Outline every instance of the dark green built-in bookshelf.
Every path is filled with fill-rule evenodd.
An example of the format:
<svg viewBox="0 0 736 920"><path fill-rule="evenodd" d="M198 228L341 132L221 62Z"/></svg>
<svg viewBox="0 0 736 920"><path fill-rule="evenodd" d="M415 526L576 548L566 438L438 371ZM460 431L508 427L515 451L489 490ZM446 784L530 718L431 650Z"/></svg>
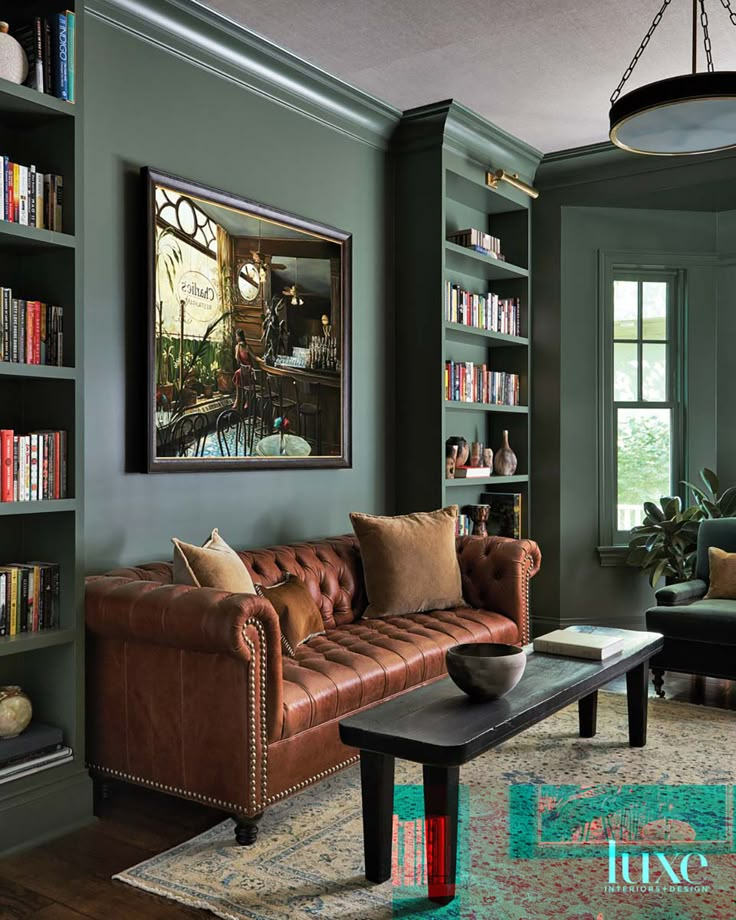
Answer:
<svg viewBox="0 0 736 920"><path fill-rule="evenodd" d="M0 562L19 562L32 559L55 561L61 564L61 624L57 629L0 638L0 684L20 684L32 698L35 719L61 726L74 754L74 761L0 786L0 853L52 836L92 819L91 784L85 768L84 743L84 617L83 613L82 512L83 415L81 366L82 266L81 255L83 86L78 78L77 104L70 104L31 89L0 81L0 152L19 162L37 164L42 171L62 174L65 182L64 225L61 234L0 221L0 283L39 299L65 306L65 367L0 363L0 428L9 427L21 432L41 428L63 428L69 432L69 498L58 501L0 503ZM67 8L77 13L77 74L81 76L84 26L82 1L31 0L23 5L23 15L49 15ZM0 20L17 21L19 3L0 0Z"/></svg>
<svg viewBox="0 0 736 920"><path fill-rule="evenodd" d="M528 533L530 494L530 350L531 304L530 281L530 197L503 181L494 190L485 183L487 170L505 169L531 184L542 154L514 138L456 102L449 101L405 112L394 142L397 175L396 290L396 495L399 512L427 510L449 504L476 504L482 491L522 492L522 533ZM491 369L520 375L521 406L508 406L446 401L444 390L444 361L484 363ZM459 283L466 291L482 294L492 291L502 298L519 298L521 307L520 335L505 335L447 321L445 311L445 282ZM469 441L478 440L495 450L500 446L504 428L519 459L515 476L446 480L444 444L449 436L463 436ZM472 227L500 238L505 262L447 241L448 234Z"/></svg>

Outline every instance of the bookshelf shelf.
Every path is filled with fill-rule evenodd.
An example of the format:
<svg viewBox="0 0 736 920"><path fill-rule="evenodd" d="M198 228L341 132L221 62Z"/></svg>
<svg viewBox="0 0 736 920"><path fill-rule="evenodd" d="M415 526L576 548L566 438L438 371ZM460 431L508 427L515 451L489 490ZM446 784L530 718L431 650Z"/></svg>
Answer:
<svg viewBox="0 0 736 920"><path fill-rule="evenodd" d="M456 267L460 270L490 280L527 279L529 274L527 269L520 267L509 262L497 259L458 245L449 241L445 241L448 268Z"/></svg>
<svg viewBox="0 0 736 920"><path fill-rule="evenodd" d="M0 657L24 653L31 651L74 643L78 637L74 629L50 629L32 633L26 633L14 636L8 636L0 638Z"/></svg>
<svg viewBox="0 0 736 920"><path fill-rule="evenodd" d="M445 400L445 408L454 410L477 411L522 414L527 414L529 410L528 406L513 406L490 404L475 402Z"/></svg>
<svg viewBox="0 0 736 920"><path fill-rule="evenodd" d="M75 105L56 98L25 86L14 84L0 78L0 119L6 124L10 123L15 126L30 120L35 121L75 116Z"/></svg>
<svg viewBox="0 0 736 920"><path fill-rule="evenodd" d="M0 516L12 516L34 514L42 514L66 512L74 511L78 510L78 504L76 499L69 499L14 502L0 502Z"/></svg>
<svg viewBox="0 0 736 920"><path fill-rule="evenodd" d="M64 380L76 380L76 368L66 367L13 363L0 361L0 377L13 377L35 379Z"/></svg>
<svg viewBox="0 0 736 920"><path fill-rule="evenodd" d="M20 685L33 703L33 719L61 728L64 741L75 753L72 761L0 784L0 854L24 848L92 821L91 781L85 767L84 675L83 464L84 395L82 391L83 367L82 330L84 265L82 253L85 175L81 155L84 145L84 65L85 1L30 0L26 4L0 0L0 18L9 22L11 31L40 17L43 30L53 17L74 14L75 44L76 104L69 103L25 86L0 81L0 152L15 162L64 179L62 233L0 220L0 286L9 288L18 299L27 298L63 308L63 351L68 367L0 362L0 427L24 435L36 429L67 431L67 494L77 498L0 503L0 566L41 560L58 565L60 627L0 637L0 685Z"/></svg>
<svg viewBox="0 0 736 920"><path fill-rule="evenodd" d="M532 183L542 155L455 102L443 102L407 111L395 136L396 186L396 347L401 367L396 389L397 480L403 485L397 491L397 512L408 513L456 502L461 507L479 502L484 491L513 500L513 508L521 507L521 535L528 535L534 471L530 468L530 407L532 303L528 267L531 263L531 198L505 182L492 189L486 183L487 172L502 168ZM519 475L446 480L446 442L450 437L479 442L497 452L506 433L518 460ZM446 400L447 363L518 377L518 406ZM458 245L447 238L472 228L498 239L506 261ZM448 316L462 317L461 307L496 316L521 334L509 335L450 321ZM457 314L448 309L447 299L454 289L458 291ZM404 449L409 445L421 445L422 459L417 463L416 451Z"/></svg>
<svg viewBox="0 0 736 920"><path fill-rule="evenodd" d="M508 347L515 346L528 347L528 339L521 336L507 335L467 325L445 321L445 329L448 339L463 341L475 341L479 338L488 340L489 347Z"/></svg>
<svg viewBox="0 0 736 920"><path fill-rule="evenodd" d="M0 245L5 252L13 252L24 251L30 253L52 248L74 249L76 245L75 237L71 234L61 233L26 226L6 221L0 221Z"/></svg>
<svg viewBox="0 0 736 920"><path fill-rule="evenodd" d="M499 476L495 476L484 477L453 479L448 479L444 482L446 486L455 488L472 486L485 485L503 486L528 483L529 479L528 475Z"/></svg>

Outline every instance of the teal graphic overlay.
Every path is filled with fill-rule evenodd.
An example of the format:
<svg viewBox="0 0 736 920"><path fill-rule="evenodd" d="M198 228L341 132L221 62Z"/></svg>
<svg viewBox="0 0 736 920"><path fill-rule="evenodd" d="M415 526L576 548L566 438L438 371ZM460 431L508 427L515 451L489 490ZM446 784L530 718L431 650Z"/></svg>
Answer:
<svg viewBox="0 0 736 920"><path fill-rule="evenodd" d="M701 853L735 853L733 831L734 787L723 785L633 785L613 786L537 785L517 784L509 787L509 811L510 821L509 854L512 858L533 859L596 858L607 857L610 839L616 841L619 849L634 852L644 849L668 853L690 851Z"/></svg>
<svg viewBox="0 0 736 920"><path fill-rule="evenodd" d="M422 785L397 785L394 792L394 826L397 836L394 841L393 857L394 863L392 905L392 917L410 920L431 917L435 920L459 920L468 914L463 912L468 893L468 873L470 862L469 822L470 808L468 787L460 784L459 793L456 897L448 905L438 906L427 899L426 866L426 854L424 846L424 794Z"/></svg>

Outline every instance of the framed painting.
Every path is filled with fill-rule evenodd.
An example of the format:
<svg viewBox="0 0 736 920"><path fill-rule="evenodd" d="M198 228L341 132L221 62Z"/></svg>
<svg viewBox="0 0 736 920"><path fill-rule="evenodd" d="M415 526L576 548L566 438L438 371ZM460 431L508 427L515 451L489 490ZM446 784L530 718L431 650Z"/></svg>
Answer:
<svg viewBox="0 0 736 920"><path fill-rule="evenodd" d="M351 234L239 197L148 168L143 171L146 191L148 297L148 471L277 468L335 468L351 466Z"/></svg>

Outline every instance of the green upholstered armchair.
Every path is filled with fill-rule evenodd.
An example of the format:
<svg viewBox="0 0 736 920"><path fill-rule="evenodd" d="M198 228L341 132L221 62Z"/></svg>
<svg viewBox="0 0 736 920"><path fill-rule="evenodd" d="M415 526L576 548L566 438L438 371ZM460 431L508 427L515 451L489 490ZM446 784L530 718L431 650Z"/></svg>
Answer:
<svg viewBox="0 0 736 920"><path fill-rule="evenodd" d="M654 686L658 696L664 696L663 681L665 670L736 680L736 600L713 600L704 598L708 590L709 574L708 548L714 546L736 554L736 517L702 521L699 528L695 578L691 581L662 587L655 594L657 605L646 612L647 629L665 635L664 649L651 660Z"/></svg>

